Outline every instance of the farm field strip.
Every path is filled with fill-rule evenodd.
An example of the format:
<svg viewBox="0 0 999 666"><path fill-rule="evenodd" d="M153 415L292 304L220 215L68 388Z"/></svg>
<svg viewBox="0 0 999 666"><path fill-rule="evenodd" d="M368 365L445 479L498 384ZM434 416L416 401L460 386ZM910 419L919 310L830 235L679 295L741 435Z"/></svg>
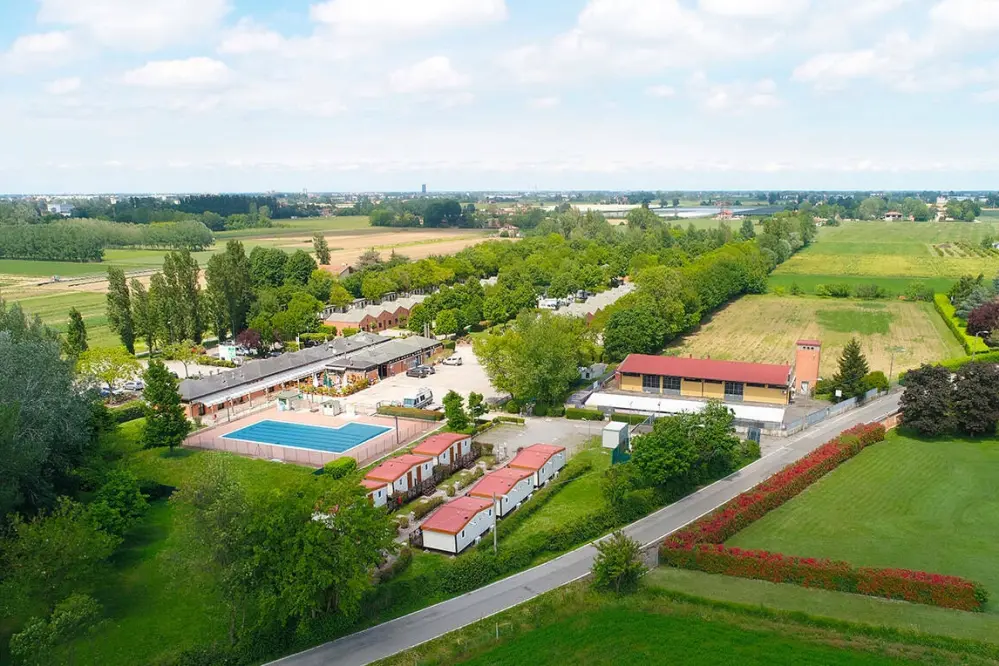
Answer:
<svg viewBox="0 0 999 666"><path fill-rule="evenodd" d="M697 330L669 348L666 353L706 358L766 363L790 363L793 358L795 340L817 338L823 342L821 370L822 376L831 377L843 348L852 337L858 337L872 370L889 371L892 346L906 349L895 354L894 373L928 362L963 355L963 350L930 304L895 301L862 301L764 295L752 295L743 297L718 311Z"/></svg>
<svg viewBox="0 0 999 666"><path fill-rule="evenodd" d="M986 612L999 614L999 570L994 566L999 556L999 544L993 537L999 530L999 500L992 471L999 467L999 440L923 441L892 433L885 442L870 447L817 482L796 498L747 527L727 542L731 546L774 551L793 555L841 559L860 566L908 568L969 578L985 585L992 595Z"/></svg>

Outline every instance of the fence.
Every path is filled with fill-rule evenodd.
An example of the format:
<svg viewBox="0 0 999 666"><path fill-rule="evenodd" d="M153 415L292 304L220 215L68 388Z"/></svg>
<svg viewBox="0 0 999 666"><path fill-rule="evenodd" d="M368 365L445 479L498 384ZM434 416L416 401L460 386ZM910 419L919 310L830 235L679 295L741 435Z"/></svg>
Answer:
<svg viewBox="0 0 999 666"><path fill-rule="evenodd" d="M879 390L872 389L864 395L862 399L852 398L819 410L810 413L803 417L784 424L779 434L783 436L789 436L821 422L828 418L835 416L855 407L879 395Z"/></svg>
<svg viewBox="0 0 999 666"><path fill-rule="evenodd" d="M249 457L281 461L316 467L321 467L330 462L344 456L354 458L361 468L440 425L430 422L396 418L394 422L394 429L365 442L343 453L338 453L226 438L211 431L193 435L185 442L186 446L209 450L223 451ZM386 418L377 422L380 425L388 425L393 419Z"/></svg>

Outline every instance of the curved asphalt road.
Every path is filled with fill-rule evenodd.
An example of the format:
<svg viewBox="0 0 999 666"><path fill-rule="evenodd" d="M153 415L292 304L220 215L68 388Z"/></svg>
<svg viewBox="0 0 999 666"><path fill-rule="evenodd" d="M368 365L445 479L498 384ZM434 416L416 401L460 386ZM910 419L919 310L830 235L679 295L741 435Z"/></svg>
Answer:
<svg viewBox="0 0 999 666"><path fill-rule="evenodd" d="M290 666L360 666L387 657L465 626L583 577L589 573L596 551L592 544L587 544L556 559L463 595L396 619L276 661L271 665ZM737 472L624 528L625 533L643 544L651 544L716 508L740 493L749 489L782 468L806 455L843 430L856 424L877 421L897 410L899 398L897 393L873 401L859 408L844 413L788 439L783 447Z"/></svg>

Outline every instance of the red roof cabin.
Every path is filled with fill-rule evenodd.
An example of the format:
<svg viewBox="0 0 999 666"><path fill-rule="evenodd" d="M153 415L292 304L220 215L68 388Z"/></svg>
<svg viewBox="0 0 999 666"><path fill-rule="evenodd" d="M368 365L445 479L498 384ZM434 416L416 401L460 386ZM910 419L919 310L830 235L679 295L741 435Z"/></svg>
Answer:
<svg viewBox="0 0 999 666"><path fill-rule="evenodd" d="M444 505L430 516L422 526L423 544L424 548L455 554L459 553L495 526L496 518L492 499L464 496Z"/></svg>
<svg viewBox="0 0 999 666"><path fill-rule="evenodd" d="M504 467L487 474L468 491L468 496L494 500L497 517L503 517L520 506L522 502L529 498L534 489L533 470L511 467Z"/></svg>
<svg viewBox="0 0 999 666"><path fill-rule="evenodd" d="M413 449L413 453L430 456L434 459L434 465L451 466L471 453L471 436L459 433L438 433L427 438Z"/></svg>
<svg viewBox="0 0 999 666"><path fill-rule="evenodd" d="M546 484L550 479L557 476L559 471L566 464L566 452L565 447L547 444L535 444L521 450L507 466L514 468L528 470L532 473L534 487L539 488Z"/></svg>
<svg viewBox="0 0 999 666"><path fill-rule="evenodd" d="M432 457L410 454L406 454L387 460L370 471L363 478L368 481L381 482L387 487L387 494L404 493L417 486L423 481L432 477L433 461Z"/></svg>

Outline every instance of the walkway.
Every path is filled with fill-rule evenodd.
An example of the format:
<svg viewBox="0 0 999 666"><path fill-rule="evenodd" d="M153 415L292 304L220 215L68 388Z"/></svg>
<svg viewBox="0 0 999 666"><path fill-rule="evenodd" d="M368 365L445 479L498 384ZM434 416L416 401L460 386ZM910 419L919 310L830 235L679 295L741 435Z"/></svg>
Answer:
<svg viewBox="0 0 999 666"><path fill-rule="evenodd" d="M361 666L405 650L522 603L551 590L583 577L590 571L597 549L588 544L546 563L455 598L272 663L284 666ZM843 430L857 424L877 421L897 410L899 394L895 393L830 419L787 440L783 446L740 471L626 527L624 533L644 544L651 544L707 513L817 448Z"/></svg>

